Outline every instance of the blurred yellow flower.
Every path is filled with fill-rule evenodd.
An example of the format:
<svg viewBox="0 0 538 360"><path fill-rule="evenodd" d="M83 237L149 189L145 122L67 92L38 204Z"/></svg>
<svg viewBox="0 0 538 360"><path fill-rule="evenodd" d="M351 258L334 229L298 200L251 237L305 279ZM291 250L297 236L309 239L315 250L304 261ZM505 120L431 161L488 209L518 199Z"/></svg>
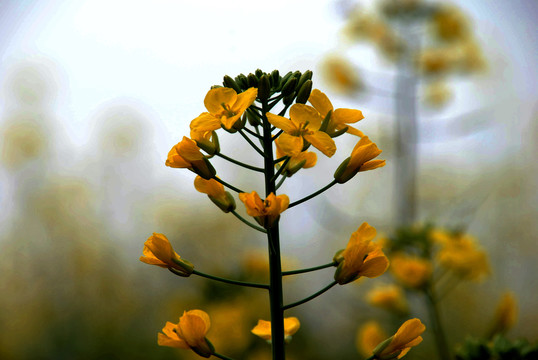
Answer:
<svg viewBox="0 0 538 360"><path fill-rule="evenodd" d="M254 217L259 224L267 228L272 226L273 223L279 218L281 213L286 210L289 204L289 199L287 195L283 194L276 196L271 192L263 202L256 191L249 193L240 193L239 196L240 200L244 203L248 215Z"/></svg>
<svg viewBox="0 0 538 360"><path fill-rule="evenodd" d="M210 320L208 314L201 310L191 310L185 312L181 317L178 324L167 322L164 328L162 329L163 333L158 333L158 344L161 346L166 346L184 349L191 349L199 355L208 358L214 353L214 349L210 342L205 337L210 327Z"/></svg>
<svg viewBox="0 0 538 360"><path fill-rule="evenodd" d="M426 327L419 319L416 318L405 321L395 334L377 347L374 351L375 358L380 360L397 358L399 359L406 355L411 348L421 343L423 339L420 335L425 331Z"/></svg>
<svg viewBox="0 0 538 360"><path fill-rule="evenodd" d="M190 276L194 268L194 266L189 262L181 258L173 249L169 241L165 235L157 233L153 233L153 235L148 238L144 244L143 253L139 260L147 264L154 265L165 268L172 268L178 271L182 276Z"/></svg>
<svg viewBox="0 0 538 360"><path fill-rule="evenodd" d="M366 296L369 304L386 310L394 312L398 314L406 314L409 310L405 295L401 287L394 284L386 284L382 285L379 285L375 287L368 292Z"/></svg>
<svg viewBox="0 0 538 360"><path fill-rule="evenodd" d="M357 70L348 61L343 58L334 55L326 58L321 65L321 74L324 79L332 89L340 93L350 95L362 90L362 85Z"/></svg>
<svg viewBox="0 0 538 360"><path fill-rule="evenodd" d="M437 47L433 48L427 48L421 51L418 55L417 61L418 67L424 74L428 75L446 73L453 69L453 65L454 65L457 54L452 47Z"/></svg>
<svg viewBox="0 0 538 360"><path fill-rule="evenodd" d="M469 25L468 21L460 10L453 6L440 6L432 18L432 29L435 36L444 41L460 41L469 37Z"/></svg>
<svg viewBox="0 0 538 360"><path fill-rule="evenodd" d="M517 300L515 296L512 292L505 292L497 306L494 317L490 332L491 336L497 334L501 334L505 333L513 327L517 321L518 315L518 309Z"/></svg>
<svg viewBox="0 0 538 360"><path fill-rule="evenodd" d="M171 149L166 160L165 165L174 168L188 168L196 173L206 179L209 179L216 173L212 167L201 152L195 141L184 136L182 140Z"/></svg>
<svg viewBox="0 0 538 360"><path fill-rule="evenodd" d="M251 88L239 94L234 89L223 87L219 87L210 90L205 97L204 102L206 109L210 112L205 112L201 114L191 122L190 126L192 130L199 131L211 131L216 130L223 126L227 129L231 129L234 124L242 115L245 111L255 100L257 96L258 88Z"/></svg>
<svg viewBox="0 0 538 360"><path fill-rule="evenodd" d="M355 123L365 118L360 110L339 108L335 110L332 104L326 95L318 89L313 89L308 100L316 110L320 113L321 117L325 118L330 111L331 113L330 120L326 130L327 134L332 134L340 130L347 128L346 132L361 137L365 135L362 132L348 125L350 123Z"/></svg>
<svg viewBox="0 0 538 360"><path fill-rule="evenodd" d="M255 335L267 341L271 341L271 321L259 320L258 321L257 325L250 331ZM289 342L294 334L297 332L300 327L300 321L295 317L284 318L284 329L285 341Z"/></svg>
<svg viewBox="0 0 538 360"><path fill-rule="evenodd" d="M430 279L432 275L433 269L431 262L429 260L415 256L408 255L401 253L397 253L391 257L391 270L395 278L403 285L410 288L420 288L426 284Z"/></svg>
<svg viewBox="0 0 538 360"><path fill-rule="evenodd" d="M279 146L286 155L297 156L304 148L306 140L327 156L330 157L336 152L336 146L334 140L326 133L319 130L323 119L317 110L310 106L302 104L294 104L289 110L290 119L269 113L267 113L267 119L271 124L284 131L279 137Z"/></svg>
<svg viewBox="0 0 538 360"><path fill-rule="evenodd" d="M287 176L291 176L299 170L303 168L310 168L314 166L317 162L317 157L316 153L308 151L303 151L298 154L291 157L282 173ZM284 157L286 154L282 151L278 137L275 142L276 148L276 157L279 158ZM281 165L285 162L283 161L275 165L278 167L283 166Z"/></svg>
<svg viewBox="0 0 538 360"><path fill-rule="evenodd" d="M458 45L458 55L457 59L459 68L465 72L477 72L486 70L487 64L482 51L476 42L470 39L464 42L463 42Z"/></svg>
<svg viewBox="0 0 538 360"><path fill-rule="evenodd" d="M441 247L436 255L437 261L444 267L452 271L457 275L464 279L471 280L479 280L490 273L490 269L488 259L486 253L478 247L476 241L471 235L463 233L449 233L442 230L432 232L433 239L439 243Z"/></svg>
<svg viewBox="0 0 538 360"><path fill-rule="evenodd" d="M48 135L42 125L34 121L28 121L21 119L7 124L3 124L3 132L0 137L1 149L0 154L2 163L11 169L14 169L33 159L37 158L44 154L48 146Z"/></svg>
<svg viewBox="0 0 538 360"><path fill-rule="evenodd" d="M334 275L334 279L341 285L346 284L355 280L361 276L372 278L379 276L385 272L389 265L389 263L380 246L371 242L376 234L376 230L366 222L361 225L357 231L352 234L346 248L335 255L334 260L339 263Z"/></svg>
<svg viewBox="0 0 538 360"><path fill-rule="evenodd" d="M430 105L436 107L440 107L446 104L451 97L452 93L451 93L450 89L444 81L439 80L427 84L424 93L424 101Z"/></svg>
<svg viewBox="0 0 538 360"><path fill-rule="evenodd" d="M348 159L344 160L336 171L334 175L335 180L339 183L344 183L351 179L359 172L371 170L385 166L385 160L372 160L382 152L367 136L363 136L357 143L352 151L351 155Z"/></svg>
<svg viewBox="0 0 538 360"><path fill-rule="evenodd" d="M211 201L215 204L222 210L227 213L235 209L236 205L233 196L229 192L225 191L223 185L217 181L213 179L206 180L199 176L197 176L194 181L194 185L197 191L207 194Z"/></svg>
<svg viewBox="0 0 538 360"><path fill-rule="evenodd" d="M369 357L377 346L379 344L386 339L387 339L388 335L383 330L378 322L373 320L365 323L358 329L356 340L356 346L358 351L365 357Z"/></svg>

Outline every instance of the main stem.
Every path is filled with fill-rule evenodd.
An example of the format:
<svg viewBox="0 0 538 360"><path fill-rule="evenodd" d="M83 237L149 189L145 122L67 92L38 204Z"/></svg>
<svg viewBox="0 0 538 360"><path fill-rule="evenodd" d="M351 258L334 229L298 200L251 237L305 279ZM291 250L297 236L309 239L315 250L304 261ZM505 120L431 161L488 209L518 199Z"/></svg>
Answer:
<svg viewBox="0 0 538 360"><path fill-rule="evenodd" d="M270 281L270 287L269 291L270 301L272 348L273 360L285 360L284 337L283 294L281 261L279 237L279 225L277 220L267 232L269 253ZM263 135L265 186L266 197L271 193L276 193L276 188L274 176L274 164L272 143L271 125L266 118L267 104L265 101L262 105Z"/></svg>
<svg viewBox="0 0 538 360"><path fill-rule="evenodd" d="M427 305L437 346L438 353L441 360L450 360L451 358L445 332L442 323L441 318L437 304L437 298L432 285L428 285L428 287L425 291Z"/></svg>
<svg viewBox="0 0 538 360"><path fill-rule="evenodd" d="M418 136L416 102L417 80L413 65L412 53L418 49L420 40L407 23L399 24L404 38L409 39L408 43L414 45L417 49L413 48L404 53L398 64L398 72L396 80L395 118L396 134L396 141L395 152L397 158L395 162L395 177L396 221L397 226L409 226L415 222L417 211L417 144Z"/></svg>

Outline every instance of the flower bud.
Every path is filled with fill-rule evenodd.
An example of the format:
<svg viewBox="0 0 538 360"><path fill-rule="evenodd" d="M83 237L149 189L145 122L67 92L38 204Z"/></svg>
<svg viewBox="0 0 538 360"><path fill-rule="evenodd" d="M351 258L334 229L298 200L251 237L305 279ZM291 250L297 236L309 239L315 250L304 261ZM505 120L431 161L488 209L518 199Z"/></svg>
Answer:
<svg viewBox="0 0 538 360"><path fill-rule="evenodd" d="M272 86L277 89L280 83L280 79L279 71L277 70L273 70L271 73L271 80Z"/></svg>
<svg viewBox="0 0 538 360"><path fill-rule="evenodd" d="M225 195L226 193L225 197L221 198L214 197L210 195L208 195L209 199L224 212L227 213L236 209L236 205L235 200L232 195L228 192L226 190Z"/></svg>
<svg viewBox="0 0 538 360"><path fill-rule="evenodd" d="M247 115L247 119L248 123L252 126L257 126L261 125L260 119L254 115L252 114L248 111L246 111L245 114Z"/></svg>
<svg viewBox="0 0 538 360"><path fill-rule="evenodd" d="M235 79L235 81L242 90L245 90L249 88L248 84L248 80L246 76L243 74L239 74Z"/></svg>
<svg viewBox="0 0 538 360"><path fill-rule="evenodd" d="M258 84L258 98L263 101L267 100L270 96L271 85L270 84L269 76L264 74L260 78Z"/></svg>
<svg viewBox="0 0 538 360"><path fill-rule="evenodd" d="M258 79L262 77L265 74L261 69L257 69L255 72L255 74Z"/></svg>
<svg viewBox="0 0 538 360"><path fill-rule="evenodd" d="M254 74L250 73L247 78L248 82L248 86L251 87L257 87L258 85L258 79Z"/></svg>
<svg viewBox="0 0 538 360"><path fill-rule="evenodd" d="M284 85L281 91L282 95L286 96L291 94L294 91L298 81L297 78L293 77L290 77Z"/></svg>
<svg viewBox="0 0 538 360"><path fill-rule="evenodd" d="M224 86L229 88L233 88L237 93L240 93L241 91L240 87L238 85L234 80L234 79L227 75L225 75L223 81Z"/></svg>
<svg viewBox="0 0 538 360"><path fill-rule="evenodd" d="M290 105L293 101L295 99L296 93L294 90L293 92L283 98L283 101L284 105Z"/></svg>
<svg viewBox="0 0 538 360"><path fill-rule="evenodd" d="M313 84L311 80L307 80L307 81L303 83L301 87L299 89L296 100L296 103L306 104L310 95L312 88Z"/></svg>
<svg viewBox="0 0 538 360"><path fill-rule="evenodd" d="M292 77L293 73L290 71L283 77L279 80L279 84L276 90L279 91L281 91L284 86L291 77Z"/></svg>
<svg viewBox="0 0 538 360"><path fill-rule="evenodd" d="M300 75L297 86L297 89L300 89L306 82L307 81L312 79L313 73L312 71L308 70L301 75Z"/></svg>

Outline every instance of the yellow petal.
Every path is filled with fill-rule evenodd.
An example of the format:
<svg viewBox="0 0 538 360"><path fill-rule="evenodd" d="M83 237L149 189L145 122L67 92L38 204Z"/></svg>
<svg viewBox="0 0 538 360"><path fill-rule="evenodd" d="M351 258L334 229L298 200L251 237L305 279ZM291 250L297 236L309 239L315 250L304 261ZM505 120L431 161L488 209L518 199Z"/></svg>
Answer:
<svg viewBox="0 0 538 360"><path fill-rule="evenodd" d="M299 136L293 136L286 133L284 133L279 136L279 145L282 152L288 155L293 156L297 156L301 151L303 147L303 138Z"/></svg>
<svg viewBox="0 0 538 360"><path fill-rule="evenodd" d="M207 94L204 100L204 104L208 111L212 114L218 114L225 109L221 106L223 104L229 107L235 103L238 96L235 90L230 88L221 87L219 88L211 89Z"/></svg>
<svg viewBox="0 0 538 360"><path fill-rule="evenodd" d="M259 196L256 191L249 193L240 193L239 196L240 199L244 204L248 215L253 217L260 216L264 215L263 209L265 208L263 202Z"/></svg>
<svg viewBox="0 0 538 360"><path fill-rule="evenodd" d="M333 156L336 151L336 146L334 140L327 134L320 131L316 131L311 134L305 134L304 136L305 140L309 141L312 145L322 152L325 155L329 157Z"/></svg>
<svg viewBox="0 0 538 360"><path fill-rule="evenodd" d="M387 269L389 265L389 262L386 256L381 252L377 255L368 254L368 257L366 258L360 271L360 275L365 277L374 278L383 274Z"/></svg>
<svg viewBox="0 0 538 360"><path fill-rule="evenodd" d="M385 166L386 163L385 160L370 160L372 161L368 161L362 165L361 166L359 171L361 172L375 169L381 167Z"/></svg>
<svg viewBox="0 0 538 360"><path fill-rule="evenodd" d="M190 349L189 345L183 340L178 338L179 339L174 339L167 336L161 333L158 333L158 345L171 347L183 349Z"/></svg>
<svg viewBox="0 0 538 360"><path fill-rule="evenodd" d="M214 131L221 127L221 123L220 119L211 114L207 112L204 112L198 116L198 117L191 121L190 126L191 130L198 132Z"/></svg>
<svg viewBox="0 0 538 360"><path fill-rule="evenodd" d="M242 115L245 110L254 102L257 96L258 89L256 88L250 88L245 91L241 93L237 96L237 99L232 107L232 111L236 113L237 114Z"/></svg>
<svg viewBox="0 0 538 360"><path fill-rule="evenodd" d="M346 132L353 135L361 137L365 136L363 135L365 134L361 131L353 127L345 125L347 126L347 130ZM337 130L339 130L337 126L336 129Z"/></svg>
<svg viewBox="0 0 538 360"><path fill-rule="evenodd" d="M195 141L184 136L181 142L176 145L175 148L177 152L182 158L191 163L195 161L203 160L204 156L200 151L200 148L197 146Z"/></svg>
<svg viewBox="0 0 538 360"><path fill-rule="evenodd" d="M209 318L206 313L200 310L192 310L183 314L178 325L179 336L191 347L195 347L205 342L205 336L208 330ZM201 317L201 313L206 315Z"/></svg>
<svg viewBox="0 0 538 360"><path fill-rule="evenodd" d="M253 334L265 340L270 340L271 338L271 321L260 320L259 319L257 324L251 331Z"/></svg>
<svg viewBox="0 0 538 360"><path fill-rule="evenodd" d="M316 110L320 113L322 117L325 117L329 111L333 110L333 106L328 98L324 93L317 89L313 89L315 90L312 90L311 94L308 100Z"/></svg>
<svg viewBox="0 0 538 360"><path fill-rule="evenodd" d="M300 323L297 317L289 317L284 319L284 330L285 336L291 336L295 334L299 329L300 327Z"/></svg>
<svg viewBox="0 0 538 360"><path fill-rule="evenodd" d="M176 147L174 146L169 152L167 158L165 162L165 165L173 168L187 168L191 167L191 163L182 158L178 153Z"/></svg>
<svg viewBox="0 0 538 360"><path fill-rule="evenodd" d="M194 185L197 191L201 192L216 198L222 197L225 193L223 185L214 179L206 180L199 176L197 176L194 181Z"/></svg>
<svg viewBox="0 0 538 360"><path fill-rule="evenodd" d="M310 106L303 104L294 104L290 109L289 113L291 121L294 123L297 128L301 128L308 123L307 128L314 131L319 130L321 125L322 119L318 111L314 108Z"/></svg>
<svg viewBox="0 0 538 360"><path fill-rule="evenodd" d="M334 111L331 117L331 121L338 124L342 124L355 123L365 118L360 110L353 109L339 108Z"/></svg>
<svg viewBox="0 0 538 360"><path fill-rule="evenodd" d="M171 263L174 256L174 252L170 243L166 236L162 234L157 233L153 233L144 244L145 248L146 248L158 259L167 264Z"/></svg>
<svg viewBox="0 0 538 360"><path fill-rule="evenodd" d="M281 116L276 115L269 113L266 114L266 115L269 122L274 126L282 130L287 133L292 133L295 131L299 130L291 120Z"/></svg>
<svg viewBox="0 0 538 360"><path fill-rule="evenodd" d="M408 347L408 344L415 340L421 334L425 331L425 327L418 318L414 318L406 321L398 330L394 336L391 342L390 347L394 347L396 349L400 349L404 347Z"/></svg>

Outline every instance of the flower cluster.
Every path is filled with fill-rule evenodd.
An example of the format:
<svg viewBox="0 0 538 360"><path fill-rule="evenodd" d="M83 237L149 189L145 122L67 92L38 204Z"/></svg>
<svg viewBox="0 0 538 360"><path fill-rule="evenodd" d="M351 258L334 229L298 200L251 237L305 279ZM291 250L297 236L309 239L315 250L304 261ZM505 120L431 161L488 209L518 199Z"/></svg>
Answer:
<svg viewBox="0 0 538 360"><path fill-rule="evenodd" d="M312 89L312 72L290 72L282 77L277 70L267 74L258 69L254 74L224 77L223 86L213 86L203 100L206 110L190 122L190 138L186 136L170 150L164 165L174 168L185 168L195 173L194 188L205 195L223 212L231 214L250 227L267 236L269 247L269 284L229 279L203 273L176 253L165 235L155 233L144 243L142 262L168 269L174 274L185 277L194 275L229 284L268 290L271 309L271 321L260 320L251 332L270 343L277 358L283 357L284 342L289 342L301 325L296 317L284 317L284 311L317 297L337 284L345 285L361 277L376 278L387 270L389 263L379 243L372 242L377 230L364 222L351 236L346 248L338 252L329 264L286 272L282 271L278 226L281 215L289 208L308 200L335 185L346 183L359 173L385 166L385 160L376 159L382 151L363 132L353 126L365 117L360 110L334 107L328 96L318 89ZM350 155L335 170L334 177L327 186L304 198L291 202L289 195L276 193L284 181L301 170L314 167L317 162L317 152L331 158L337 151L336 138L345 134L356 136L357 142ZM168 322L158 337L159 345L191 350L203 357L229 358L218 353L206 337L210 324L209 315L201 310L185 311L177 324ZM286 305L282 304L282 280L284 276L323 269L335 266L334 282L317 292L301 300ZM227 182L224 177L218 176L212 163L217 157L251 171L264 174L265 197L260 196L256 190L245 191ZM262 157L263 167L248 164L225 153L217 134L219 130L239 135ZM224 188L234 191L244 206L245 218L237 211L235 197ZM402 349L401 341L389 348L390 355Z"/></svg>

